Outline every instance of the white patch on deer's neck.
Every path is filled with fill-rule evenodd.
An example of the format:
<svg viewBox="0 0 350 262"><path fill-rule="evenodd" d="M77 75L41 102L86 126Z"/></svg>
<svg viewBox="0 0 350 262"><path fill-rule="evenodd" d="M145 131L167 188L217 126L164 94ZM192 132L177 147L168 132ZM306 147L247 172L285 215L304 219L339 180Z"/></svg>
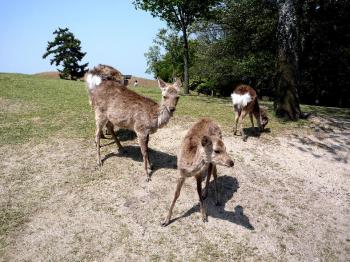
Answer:
<svg viewBox="0 0 350 262"><path fill-rule="evenodd" d="M157 121L158 128L160 128L167 124L171 116L169 111L168 111L167 107L163 105L162 107L161 105L161 109L158 115L158 123Z"/></svg>
<svg viewBox="0 0 350 262"><path fill-rule="evenodd" d="M240 95L240 94L233 93L231 96L234 107L235 106L240 109L246 106L247 106L248 103L252 101L252 98L249 93L245 93L244 95Z"/></svg>
<svg viewBox="0 0 350 262"><path fill-rule="evenodd" d="M102 80L100 76L96 75L88 74L86 81L87 81L88 87L91 90L95 88L97 86L101 84Z"/></svg>

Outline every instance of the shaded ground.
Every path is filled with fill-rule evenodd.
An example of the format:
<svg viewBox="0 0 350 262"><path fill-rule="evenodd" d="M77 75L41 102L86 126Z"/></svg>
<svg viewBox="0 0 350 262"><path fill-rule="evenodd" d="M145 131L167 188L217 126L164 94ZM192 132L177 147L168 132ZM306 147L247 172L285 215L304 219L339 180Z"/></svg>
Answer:
<svg viewBox="0 0 350 262"><path fill-rule="evenodd" d="M123 139L128 153L119 155L114 144L102 148L102 154L106 157L101 171L96 168L96 158L92 135L90 140L53 137L40 144L30 142L20 145L3 145L0 149L0 261L71 261L160 260L184 260L199 261L203 260L286 261L347 261L350 256L350 207L349 122L330 119L314 118L311 132L289 133L274 137L267 133L257 137L251 136L246 143L228 133L224 139L228 149L235 162L234 169L219 167L219 187L222 206L215 206L212 185L205 201L209 222L205 224L201 222L194 179L187 179L173 213L175 221L165 228L159 226L171 203L178 175L176 168L176 153L190 123L182 124L176 119L151 137L151 160L156 166L151 183L146 183L140 150L135 140L128 140L127 134Z"/></svg>

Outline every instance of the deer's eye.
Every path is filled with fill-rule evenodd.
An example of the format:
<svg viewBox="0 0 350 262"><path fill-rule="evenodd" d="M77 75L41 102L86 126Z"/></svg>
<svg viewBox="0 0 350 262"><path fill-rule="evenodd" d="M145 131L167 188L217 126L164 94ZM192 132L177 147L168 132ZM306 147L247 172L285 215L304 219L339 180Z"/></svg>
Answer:
<svg viewBox="0 0 350 262"><path fill-rule="evenodd" d="M220 153L220 150L214 150L215 153L218 154Z"/></svg>
<svg viewBox="0 0 350 262"><path fill-rule="evenodd" d="M168 96L163 96L164 99L168 99Z"/></svg>

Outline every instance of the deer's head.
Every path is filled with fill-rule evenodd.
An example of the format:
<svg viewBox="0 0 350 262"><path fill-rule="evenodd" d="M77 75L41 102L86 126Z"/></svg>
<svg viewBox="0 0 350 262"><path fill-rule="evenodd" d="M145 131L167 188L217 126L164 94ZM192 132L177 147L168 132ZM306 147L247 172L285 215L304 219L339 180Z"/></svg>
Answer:
<svg viewBox="0 0 350 262"><path fill-rule="evenodd" d="M158 85L162 92L162 100L161 104L166 107L166 108L172 116L176 108L177 103L179 99L180 86L181 84L179 80L172 84L169 84L158 78Z"/></svg>
<svg viewBox="0 0 350 262"><path fill-rule="evenodd" d="M234 162L233 161L227 153L225 145L220 137L214 136L203 136L201 142L202 145L208 157L209 161L215 164L221 165L229 167L233 167L234 166Z"/></svg>

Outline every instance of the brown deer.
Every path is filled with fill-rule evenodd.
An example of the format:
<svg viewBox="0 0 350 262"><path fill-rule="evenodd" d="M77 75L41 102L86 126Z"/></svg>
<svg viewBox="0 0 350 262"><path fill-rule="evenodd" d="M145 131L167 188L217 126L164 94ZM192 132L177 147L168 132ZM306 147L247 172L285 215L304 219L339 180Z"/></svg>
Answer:
<svg viewBox="0 0 350 262"><path fill-rule="evenodd" d="M258 98L255 90L251 87L247 85L238 85L235 89L231 96L233 104L233 108L235 113L235 119L234 134L237 135L237 126L239 121L240 127L240 133L243 138L243 141L246 141L247 137L244 133L243 128L243 120L245 116L249 113L250 119L253 127L254 127L253 116L255 117L259 128L261 133L263 131L268 122L267 113L265 109L260 107L258 102Z"/></svg>
<svg viewBox="0 0 350 262"><path fill-rule="evenodd" d="M199 197L201 214L203 222L207 221L206 212L203 205L203 200L207 196L209 181L212 173L214 178L216 204L219 205L218 197L217 182L216 184L217 174L216 164L229 167L233 167L234 163L226 151L225 145L222 140L222 134L220 128L211 120L205 117L194 124L187 133L182 142L181 149L178 156L178 168L180 172L180 177L178 181L174 197L167 216L162 225L167 226L170 222L174 205L180 194L181 189L187 177L195 177L197 182L197 190ZM202 181L207 175L206 186L202 195Z"/></svg>
<svg viewBox="0 0 350 262"><path fill-rule="evenodd" d="M137 135L141 150L144 162L144 167L148 182L150 179L150 175L148 171L148 167L152 168L149 159L148 147L149 135L155 133L157 129L166 125L174 113L179 97L180 83L168 84L158 78L158 84L162 92L162 100L160 104L129 89L121 83L112 79L105 79L95 71L96 67L87 74L87 83L89 95L95 112L96 128L95 143L96 141L98 164L102 167L102 163L100 153L100 142L101 130L105 125L116 143L119 150L124 149L113 131L115 126L135 131Z"/></svg>

